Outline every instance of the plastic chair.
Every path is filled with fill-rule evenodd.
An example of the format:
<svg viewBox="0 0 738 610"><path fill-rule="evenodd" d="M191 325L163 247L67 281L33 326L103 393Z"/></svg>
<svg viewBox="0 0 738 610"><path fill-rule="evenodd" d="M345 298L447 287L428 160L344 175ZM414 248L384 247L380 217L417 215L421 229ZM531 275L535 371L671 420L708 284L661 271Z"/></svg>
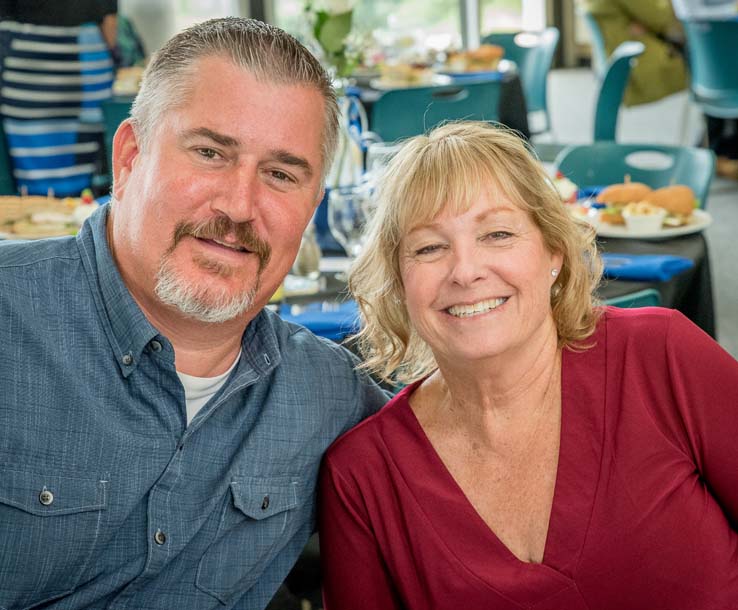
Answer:
<svg viewBox="0 0 738 610"><path fill-rule="evenodd" d="M528 113L542 113L544 118L544 128L531 133L541 133L550 131L551 123L547 103L547 79L551 66L560 35L559 30L554 27L550 27L540 32L531 32L493 33L484 37L482 42L486 44L495 44L504 48L505 52L504 58L516 62L520 76Z"/></svg>
<svg viewBox="0 0 738 610"><path fill-rule="evenodd" d="M133 97L114 97L110 99L103 101L101 105L103 115L104 127L104 141L108 162L108 166L112 173L112 146L113 138L117 129L121 122L129 117L131 106L133 101Z"/></svg>
<svg viewBox="0 0 738 610"><path fill-rule="evenodd" d="M7 146L7 142L1 121L0 124L0 195L17 195L17 189L13 175L11 162Z"/></svg>
<svg viewBox="0 0 738 610"><path fill-rule="evenodd" d="M608 56L603 35L598 22L592 13L583 9L579 8L577 12L582 18L589 32L591 41L592 59L592 66L596 75L600 80L604 77L608 60Z"/></svg>
<svg viewBox="0 0 738 610"><path fill-rule="evenodd" d="M595 112L594 129L594 141L615 140L619 111L632 67L637 58L646 50L642 42L630 41L621 44L617 47L608 61L598 93Z"/></svg>
<svg viewBox="0 0 738 610"><path fill-rule="evenodd" d="M655 288L649 288L605 300L605 305L617 306L624 308L631 308L653 306L661 306L661 295Z"/></svg>
<svg viewBox="0 0 738 610"><path fill-rule="evenodd" d="M706 207L710 185L715 171L715 155L710 149L661 145L637 144L618 144L614 142L596 142L592 144L570 146L561 151L554 162L555 168L581 187L603 186L623 182L627 174L632 181L642 182L654 188L658 188L675 184L683 184L692 188L702 208Z"/></svg>
<svg viewBox="0 0 738 610"><path fill-rule="evenodd" d="M738 52L738 20L725 20L721 21L683 21L687 42L691 73L691 89L694 99L701 107L704 113L710 116L725 118L738 118L738 72L735 63Z"/></svg>
<svg viewBox="0 0 738 610"><path fill-rule="evenodd" d="M385 91L372 106L370 124L372 131L378 134L385 143L421 134L446 121L457 120L477 120L496 121L499 117L499 103L501 84L500 80L490 80L463 84L397 89Z"/></svg>

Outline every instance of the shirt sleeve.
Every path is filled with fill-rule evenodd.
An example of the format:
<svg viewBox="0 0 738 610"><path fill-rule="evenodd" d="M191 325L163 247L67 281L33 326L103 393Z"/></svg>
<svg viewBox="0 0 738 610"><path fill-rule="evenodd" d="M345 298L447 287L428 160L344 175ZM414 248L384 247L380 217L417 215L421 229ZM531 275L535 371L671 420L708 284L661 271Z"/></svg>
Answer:
<svg viewBox="0 0 738 610"><path fill-rule="evenodd" d="M335 469L327 457L321 470L319 500L319 529L323 583L324 610L360 609L365 610L402 610L402 605L380 552L377 541L367 518L365 506L358 491Z"/></svg>
<svg viewBox="0 0 738 610"><path fill-rule="evenodd" d="M705 333L676 311L672 317L666 341L666 350L672 391L683 422L697 469L709 490L721 506L734 527L738 527L738 443L735 438L738 427L738 362Z"/></svg>
<svg viewBox="0 0 738 610"><path fill-rule="evenodd" d="M620 0L621 5L625 11L630 17L650 30L657 33L663 34L669 31L675 25L676 19L669 0L652 0L645 2L642 0Z"/></svg>

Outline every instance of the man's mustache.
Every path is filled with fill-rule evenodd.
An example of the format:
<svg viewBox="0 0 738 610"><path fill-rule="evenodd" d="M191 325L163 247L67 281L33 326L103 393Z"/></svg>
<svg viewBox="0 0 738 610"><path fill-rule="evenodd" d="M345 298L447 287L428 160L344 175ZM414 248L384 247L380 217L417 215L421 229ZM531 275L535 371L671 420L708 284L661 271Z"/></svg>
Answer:
<svg viewBox="0 0 738 610"><path fill-rule="evenodd" d="M267 242L260 238L250 222L236 223L226 216L218 216L199 224L184 222L178 224L175 229L174 240L171 250L173 250L182 238L189 235L202 239L217 240L225 243L227 236L235 236L235 245L245 249L257 255L259 259L259 273L265 268L271 258L271 247Z"/></svg>

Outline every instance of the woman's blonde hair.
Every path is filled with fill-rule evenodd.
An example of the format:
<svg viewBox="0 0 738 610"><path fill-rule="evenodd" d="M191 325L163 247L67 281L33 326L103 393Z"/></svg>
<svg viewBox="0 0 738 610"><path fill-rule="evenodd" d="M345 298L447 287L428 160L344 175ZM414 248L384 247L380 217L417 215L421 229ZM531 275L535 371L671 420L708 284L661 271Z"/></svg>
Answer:
<svg viewBox="0 0 738 610"><path fill-rule="evenodd" d="M563 263L551 293L551 305L561 347L576 347L593 333L599 316L595 291L601 278L602 264L596 249L593 229L584 222L576 221L566 209L546 172L519 136L502 126L479 122L454 122L435 128L429 134L415 137L406 142L384 171L377 193L377 209L367 229L367 241L350 272L349 287L361 310L364 326L356 339L365 359L363 366L383 379L409 383L427 375L437 368L431 349L419 336L411 324L404 302L404 289L401 281L399 248L401 239L414 227L432 220L446 209L455 214L467 210L479 195L496 185L517 205L529 214L541 232L548 251L563 254Z"/></svg>

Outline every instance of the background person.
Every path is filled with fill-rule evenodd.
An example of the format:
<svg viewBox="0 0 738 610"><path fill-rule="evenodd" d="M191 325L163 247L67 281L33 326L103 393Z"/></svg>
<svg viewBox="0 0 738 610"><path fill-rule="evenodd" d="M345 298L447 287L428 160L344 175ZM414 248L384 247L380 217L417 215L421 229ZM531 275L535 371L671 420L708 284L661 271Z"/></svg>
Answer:
<svg viewBox="0 0 738 610"><path fill-rule="evenodd" d="M320 524L326 610L361 608L365 610L448 608L517 609L521 607L613 610L727 608L738 598L738 531L737 450L733 432L738 424L738 363L679 312L658 308L624 310L596 307L593 295L601 269L590 229L575 224L539 164L516 136L483 123L446 125L409 141L388 165L366 245L350 276L350 287L360 304L366 322L361 334L370 367L386 377L397 375L409 384L386 407L338 440L326 454L321 477Z"/></svg>
<svg viewBox="0 0 738 610"><path fill-rule="evenodd" d="M668 0L653 0L646 2L639 0L578 0L584 9L593 14L602 32L608 58L622 41L637 40L645 44L645 50L633 68L622 100L627 107L655 101L687 88L688 80L686 66L679 48L683 40L683 33Z"/></svg>
<svg viewBox="0 0 738 610"><path fill-rule="evenodd" d="M152 60L129 118L118 130L114 139L112 204L100 207L74 238L0 243L0 420L0 607L10 610L42 606L50 610L122 607L141 609L263 608L282 582L315 527L315 488L321 454L337 435L380 407L386 397L375 384L354 370L355 358L345 349L286 322L263 308L292 266L304 230L322 195L322 182L335 150L338 108L328 76L311 53L285 32L256 21L231 18L204 22L173 37Z"/></svg>
<svg viewBox="0 0 738 610"><path fill-rule="evenodd" d="M51 190L57 196L79 195L82 190L91 186L93 174L104 172L105 156L103 148L101 102L111 96L114 68L111 51L116 45L116 0L78 0L74 2L59 2L55 0L0 0L0 114L8 143L17 187L24 193L45 195Z"/></svg>

